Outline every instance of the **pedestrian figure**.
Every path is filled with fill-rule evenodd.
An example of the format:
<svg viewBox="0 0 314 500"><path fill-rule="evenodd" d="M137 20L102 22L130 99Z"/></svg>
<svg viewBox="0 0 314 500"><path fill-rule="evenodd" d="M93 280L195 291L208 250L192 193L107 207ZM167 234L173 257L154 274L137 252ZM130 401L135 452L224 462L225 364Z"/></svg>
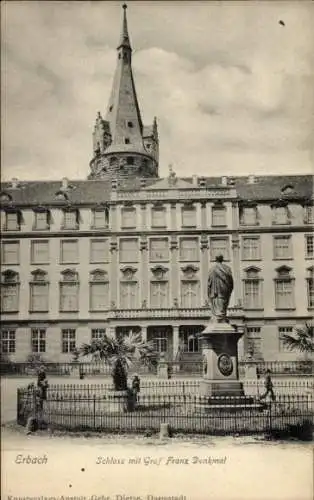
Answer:
<svg viewBox="0 0 314 500"><path fill-rule="evenodd" d="M43 401L47 399L47 390L49 385L48 382L46 375L45 367L41 366L38 372L37 383L38 390L39 392L40 404L41 410L43 407Z"/></svg>
<svg viewBox="0 0 314 500"><path fill-rule="evenodd" d="M136 374L135 374L132 380L132 388L135 400L136 403L137 401L137 396L140 391L140 379L138 375Z"/></svg>
<svg viewBox="0 0 314 500"><path fill-rule="evenodd" d="M266 389L265 393L261 395L260 400L263 399L265 399L268 394L271 396L272 401L275 401L275 395L273 389L273 383L271 377L271 372L268 368L266 371L265 382L265 389Z"/></svg>

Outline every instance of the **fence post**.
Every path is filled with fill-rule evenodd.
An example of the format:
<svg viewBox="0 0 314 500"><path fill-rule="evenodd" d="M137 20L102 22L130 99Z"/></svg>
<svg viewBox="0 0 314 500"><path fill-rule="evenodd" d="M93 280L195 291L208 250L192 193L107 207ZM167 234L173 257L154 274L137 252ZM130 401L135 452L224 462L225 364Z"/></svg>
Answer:
<svg viewBox="0 0 314 500"><path fill-rule="evenodd" d="M96 396L94 393L93 400L93 427L95 431L96 425Z"/></svg>

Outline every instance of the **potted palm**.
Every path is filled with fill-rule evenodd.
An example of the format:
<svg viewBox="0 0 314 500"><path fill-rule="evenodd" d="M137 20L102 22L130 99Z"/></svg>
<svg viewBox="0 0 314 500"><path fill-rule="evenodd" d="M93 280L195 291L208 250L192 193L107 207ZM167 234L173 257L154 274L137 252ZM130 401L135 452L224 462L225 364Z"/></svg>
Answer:
<svg viewBox="0 0 314 500"><path fill-rule="evenodd" d="M79 350L80 355L84 357L89 356L94 360L101 360L109 364L112 368L111 373L113 385L112 389L107 395L110 411L123 411L132 410L133 404L132 392L128 387L127 381L129 368L135 363L141 363L150 366L154 364L156 359L156 355L153 342L146 342L142 341L141 334L130 331L128 334L115 337L105 333L101 339L93 340L91 343L82 345Z"/></svg>

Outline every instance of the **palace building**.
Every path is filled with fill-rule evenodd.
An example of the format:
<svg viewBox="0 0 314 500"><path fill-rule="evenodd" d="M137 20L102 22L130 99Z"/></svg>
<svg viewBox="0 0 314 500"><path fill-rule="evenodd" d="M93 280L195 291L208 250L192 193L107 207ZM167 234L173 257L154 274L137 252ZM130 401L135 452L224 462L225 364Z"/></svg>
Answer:
<svg viewBox="0 0 314 500"><path fill-rule="evenodd" d="M235 285L229 309L230 322L243 328L245 333L239 344L239 358L249 352L254 358L268 360L299 360L301 355L287 351L281 340L282 335L310 321L314 308L313 178L309 175L277 176L192 177L178 178L171 167L167 178L159 178L159 141L157 119L149 126L143 125L132 72L132 51L124 6L121 37L117 49L117 65L107 109L103 116L98 112L93 133L93 151L87 180L33 181L14 180L1 184L1 302L2 314L1 337L2 352L7 353L12 361L25 361L30 353L40 353L48 362L71 362L73 350L83 343L100 337L104 331L117 335L131 330L141 332L143 339L153 339L159 352L164 353L169 360L199 360L200 355L196 334L202 330L211 317L207 294L208 271L217 254L221 254L232 269Z"/></svg>

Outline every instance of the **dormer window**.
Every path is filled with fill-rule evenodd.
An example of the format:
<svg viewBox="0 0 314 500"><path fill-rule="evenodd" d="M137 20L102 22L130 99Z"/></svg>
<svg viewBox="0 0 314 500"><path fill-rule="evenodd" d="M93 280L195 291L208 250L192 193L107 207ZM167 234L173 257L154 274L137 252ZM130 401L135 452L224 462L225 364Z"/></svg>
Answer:
<svg viewBox="0 0 314 500"><path fill-rule="evenodd" d="M62 229L78 229L79 227L79 211L75 209L73 210L64 210L63 213L63 218Z"/></svg>
<svg viewBox="0 0 314 500"><path fill-rule="evenodd" d="M125 144L130 144L130 139L129 138L125 138L124 141Z"/></svg>
<svg viewBox="0 0 314 500"><path fill-rule="evenodd" d="M5 212L5 223L4 230L7 231L20 231L21 219L21 213L17 210L11 210Z"/></svg>
<svg viewBox="0 0 314 500"><path fill-rule="evenodd" d="M127 125L129 128L133 128L133 122L132 121L128 121L127 124Z"/></svg>
<svg viewBox="0 0 314 500"><path fill-rule="evenodd" d="M273 217L273 222L271 222L275 225L279 225L288 224L290 223L288 206L284 204L276 205L272 207Z"/></svg>

